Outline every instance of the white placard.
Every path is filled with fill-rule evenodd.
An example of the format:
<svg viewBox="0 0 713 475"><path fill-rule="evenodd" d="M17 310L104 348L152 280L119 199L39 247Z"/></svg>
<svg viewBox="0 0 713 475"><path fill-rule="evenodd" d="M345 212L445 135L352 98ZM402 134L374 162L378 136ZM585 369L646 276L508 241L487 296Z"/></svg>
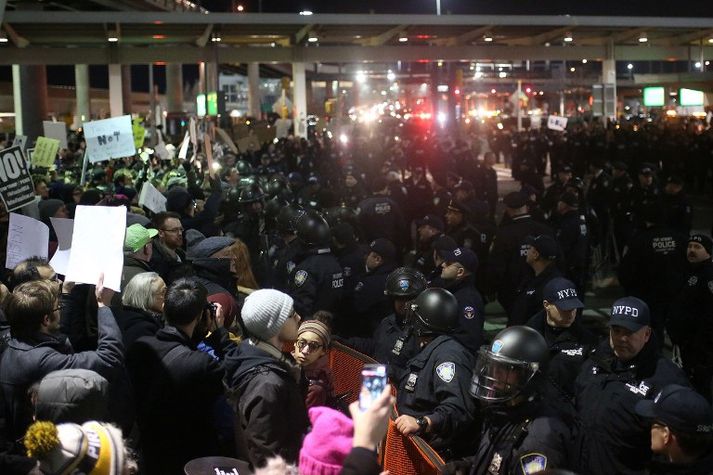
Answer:
<svg viewBox="0 0 713 475"><path fill-rule="evenodd" d="M71 219L50 217L50 220L58 240L58 247L49 263L57 274L65 275L68 267L71 248L74 221Z"/></svg>
<svg viewBox="0 0 713 475"><path fill-rule="evenodd" d="M28 258L33 257L41 257L46 259L48 255L49 235L49 230L48 226L38 220L16 213L10 213L7 242L5 267L8 269L14 269L19 263Z"/></svg>
<svg viewBox="0 0 713 475"><path fill-rule="evenodd" d="M166 211L166 204L167 198L156 189L151 183L147 181L143 184L138 202L140 206L144 206L153 212L158 213Z"/></svg>
<svg viewBox="0 0 713 475"><path fill-rule="evenodd" d="M47 121L43 121L43 135L44 137L56 139L60 141L60 149L64 148L68 148L67 135L67 130L66 125L63 121L59 122Z"/></svg>
<svg viewBox="0 0 713 475"><path fill-rule="evenodd" d="M25 150L27 140L27 136L23 135L16 135L13 140L12 145L12 147L16 146L20 146L21 150Z"/></svg>
<svg viewBox="0 0 713 475"><path fill-rule="evenodd" d="M123 248L126 226L126 207L86 206L77 206L75 213L71 250L66 277L66 281L94 285L98 282L100 274L104 273L104 286L118 292L121 291L121 279L123 268Z"/></svg>
<svg viewBox="0 0 713 475"><path fill-rule="evenodd" d="M189 134L187 131L184 137L184 139L179 150L178 156L181 160L185 160L187 157L188 148L189 142Z"/></svg>
<svg viewBox="0 0 713 475"><path fill-rule="evenodd" d="M84 131L90 162L94 162L108 160L114 158L119 158L133 156L136 152L130 115L127 115L108 119L86 122L84 125Z"/></svg>
<svg viewBox="0 0 713 475"><path fill-rule="evenodd" d="M549 115L547 125L549 129L560 131L564 131L567 126L568 118L560 116Z"/></svg>
<svg viewBox="0 0 713 475"><path fill-rule="evenodd" d="M154 154L162 160L170 160L171 158L165 143L163 137L162 133L160 131L156 131L158 139L158 143L154 149Z"/></svg>

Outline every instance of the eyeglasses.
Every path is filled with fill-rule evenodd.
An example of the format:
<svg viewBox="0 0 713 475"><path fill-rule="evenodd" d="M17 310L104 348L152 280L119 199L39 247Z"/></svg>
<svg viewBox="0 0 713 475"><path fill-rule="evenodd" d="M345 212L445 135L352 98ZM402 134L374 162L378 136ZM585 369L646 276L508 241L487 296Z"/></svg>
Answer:
<svg viewBox="0 0 713 475"><path fill-rule="evenodd" d="M64 308L65 308L65 305L61 303L60 302L57 307L53 309L53 312L60 311Z"/></svg>
<svg viewBox="0 0 713 475"><path fill-rule="evenodd" d="M175 229L162 229L162 231L169 233L181 233L185 230L182 228L177 228Z"/></svg>
<svg viewBox="0 0 713 475"><path fill-rule="evenodd" d="M295 344L298 350L302 351L306 347L310 353L317 351L323 348L322 344L317 342L309 341L302 339L298 339Z"/></svg>

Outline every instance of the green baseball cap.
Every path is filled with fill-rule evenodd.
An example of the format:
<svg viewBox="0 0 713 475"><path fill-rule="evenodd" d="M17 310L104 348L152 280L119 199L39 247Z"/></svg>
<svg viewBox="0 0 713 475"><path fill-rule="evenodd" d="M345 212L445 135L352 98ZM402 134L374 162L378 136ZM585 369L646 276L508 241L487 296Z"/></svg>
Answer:
<svg viewBox="0 0 713 475"><path fill-rule="evenodd" d="M140 224L137 223L130 226L126 229L126 233L124 245L125 250L133 252L137 252L150 242L152 238L158 234L158 230L154 229L147 229Z"/></svg>

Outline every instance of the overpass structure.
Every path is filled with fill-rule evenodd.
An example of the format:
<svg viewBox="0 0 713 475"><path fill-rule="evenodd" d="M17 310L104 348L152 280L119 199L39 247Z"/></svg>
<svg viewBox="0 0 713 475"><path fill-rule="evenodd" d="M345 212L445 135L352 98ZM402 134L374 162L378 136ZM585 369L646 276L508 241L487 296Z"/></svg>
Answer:
<svg viewBox="0 0 713 475"><path fill-rule="evenodd" d="M122 112L122 88L126 89L127 65L162 63L167 65L167 95L170 108L182 103L181 63L201 63L201 75L211 90L217 88L218 64L247 64L252 112L259 111L259 101L256 97L260 63L291 66L294 88L294 104L298 114L306 114L306 73L319 63L326 70L341 71L356 67L369 70L383 64L436 62L515 61L588 61L601 63L601 83L616 89L616 61L683 61L703 63L713 56L713 18L611 17L599 16L318 14L304 15L296 13L215 13L204 10L187 0L71 0L67 2L31 3L7 2L10 8L3 12L0 40L0 64L13 65L16 110L25 116L20 122L27 125L42 109L27 96L42 90L44 64L76 64L78 115L82 115L88 87L87 64L107 64L109 68L112 116Z"/></svg>

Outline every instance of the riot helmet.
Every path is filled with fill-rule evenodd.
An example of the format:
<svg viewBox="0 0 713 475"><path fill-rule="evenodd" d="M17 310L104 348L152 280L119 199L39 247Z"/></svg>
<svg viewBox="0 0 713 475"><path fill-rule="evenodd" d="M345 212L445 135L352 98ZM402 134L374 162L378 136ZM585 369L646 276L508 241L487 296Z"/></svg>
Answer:
<svg viewBox="0 0 713 475"><path fill-rule="evenodd" d="M264 196L263 192L257 184L254 184L249 186L238 188L238 203L243 204L247 204L257 202L263 200Z"/></svg>
<svg viewBox="0 0 713 475"><path fill-rule="evenodd" d="M254 173L251 165L248 161L244 160L238 160L235 165L235 167L240 175L243 176L251 175Z"/></svg>
<svg viewBox="0 0 713 475"><path fill-rule="evenodd" d="M453 333L458 328L459 310L457 299L452 293L444 289L435 287L426 289L418 295L411 305L411 309L415 318L413 320L415 332L419 336L434 336Z"/></svg>
<svg viewBox="0 0 713 475"><path fill-rule="evenodd" d="M505 329L497 334L492 345L480 347L470 389L470 394L477 399L486 403L504 403L511 402L521 395L527 396L535 391L538 381L538 377L542 372L548 356L548 347L542 335L532 328L524 326L514 326Z"/></svg>
<svg viewBox="0 0 713 475"><path fill-rule="evenodd" d="M294 204L292 205L282 207L277 214L276 220L277 228L280 233L287 234L294 233L296 230L296 222L305 212L305 210L299 206Z"/></svg>
<svg viewBox="0 0 713 475"><path fill-rule="evenodd" d="M305 244L310 247L329 247L331 243L331 234L329 225L323 216L317 211L313 209L307 209L299 216L295 224L295 230L298 238Z"/></svg>
<svg viewBox="0 0 713 475"><path fill-rule="evenodd" d="M384 294L394 298L411 299L416 297L425 290L427 283L425 276L420 272L412 268L406 267L400 267L391 272L387 277Z"/></svg>

